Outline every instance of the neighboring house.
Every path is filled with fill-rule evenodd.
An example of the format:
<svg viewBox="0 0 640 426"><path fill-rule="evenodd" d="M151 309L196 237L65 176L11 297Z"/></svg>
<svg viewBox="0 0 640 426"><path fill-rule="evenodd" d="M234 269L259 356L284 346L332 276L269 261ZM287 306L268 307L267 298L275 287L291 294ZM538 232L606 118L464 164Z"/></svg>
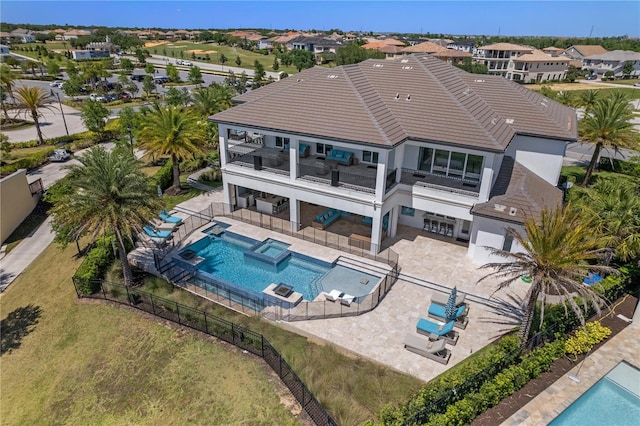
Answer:
<svg viewBox="0 0 640 426"><path fill-rule="evenodd" d="M408 55L414 53L432 53L446 51L446 47L442 47L441 45L434 43L430 41L426 41L418 44L406 47L402 49L403 54Z"/></svg>
<svg viewBox="0 0 640 426"><path fill-rule="evenodd" d="M454 42L448 44L446 48L455 50L469 53L474 54L476 50L475 48L475 44L473 41L469 40L464 40L460 41Z"/></svg>
<svg viewBox="0 0 640 426"><path fill-rule="evenodd" d="M543 52L553 57L557 57L558 56L564 52L564 49L558 48L552 46L550 47L549 47L542 49Z"/></svg>
<svg viewBox="0 0 640 426"><path fill-rule="evenodd" d="M629 75L636 77L640 77L640 53L631 51L615 50L613 51L594 55L583 58L582 63L582 68L589 70L591 74L595 74L602 78L607 71L612 71L615 78L622 78L624 74L624 67L626 63L631 63L634 67Z"/></svg>
<svg viewBox="0 0 640 426"><path fill-rule="evenodd" d="M404 47L393 45L384 45L382 46L377 48L376 50L380 52L385 54L385 59L392 60L393 60L399 57L403 56L403 51Z"/></svg>
<svg viewBox="0 0 640 426"><path fill-rule="evenodd" d="M394 59L397 57L402 56L402 49L407 46L401 41L390 38L386 38L388 39L370 41L360 47L367 49L376 50L385 54L386 59Z"/></svg>
<svg viewBox="0 0 640 426"><path fill-rule="evenodd" d="M0 179L0 218L0 244L4 242L11 234L26 218L33 210L37 204L43 192L42 181L38 179L30 184L28 182L25 169L21 169L6 177Z"/></svg>
<svg viewBox="0 0 640 426"><path fill-rule="evenodd" d="M337 49L343 46L340 42L327 38L315 36L305 36L301 35L290 40L285 46L290 50L305 50L310 51L317 55L325 53L336 53Z"/></svg>
<svg viewBox="0 0 640 426"><path fill-rule="evenodd" d="M35 35L32 31L24 29L16 29L10 33L10 38L17 41L21 43L29 43L37 41Z"/></svg>
<svg viewBox="0 0 640 426"><path fill-rule="evenodd" d="M273 213L255 200L285 199L293 233L310 224L301 222L301 209L309 205L340 210L354 221L368 225L371 252L380 251L385 238L396 237L399 225L422 229L452 242L468 244L468 256L481 264L491 258L485 247L520 250L505 232L509 226L519 230L527 217L535 217L543 207L554 208L561 203L561 191L556 189L567 143L577 141L577 121L575 111L522 86L495 76L469 74L427 54L415 54L392 61L374 60L329 69L316 67L234 98L237 106L208 118L219 125L221 164L225 202L227 211L253 206L267 215Z"/></svg>
<svg viewBox="0 0 640 426"><path fill-rule="evenodd" d="M500 75L510 80L526 82L525 83L565 79L569 64L569 60L564 57L553 57L536 48L508 43L497 43L477 48L474 59L485 64L490 75Z"/></svg>
<svg viewBox="0 0 640 426"><path fill-rule="evenodd" d="M8 32L1 32L0 30L0 42L7 43L9 43L11 38L11 34Z"/></svg>
<svg viewBox="0 0 640 426"><path fill-rule="evenodd" d="M576 60L581 60L584 58L589 56L603 54L608 51L599 45L573 45L563 51L562 55L570 58Z"/></svg>
<svg viewBox="0 0 640 426"><path fill-rule="evenodd" d="M432 53L431 55L437 58L450 63L458 63L462 61L467 58L472 58L472 54L468 52L460 51L452 49L445 49L444 51L436 52Z"/></svg>

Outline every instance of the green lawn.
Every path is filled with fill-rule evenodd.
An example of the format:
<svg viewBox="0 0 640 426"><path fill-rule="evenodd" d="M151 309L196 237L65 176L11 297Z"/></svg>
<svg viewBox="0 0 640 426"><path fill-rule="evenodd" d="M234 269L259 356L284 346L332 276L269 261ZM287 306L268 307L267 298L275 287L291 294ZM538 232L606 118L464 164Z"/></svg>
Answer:
<svg viewBox="0 0 640 426"><path fill-rule="evenodd" d="M283 405L277 392L282 386L261 361L228 345L169 327L158 320L125 308L99 303L77 302L70 279L80 261L74 258L76 248L73 244L62 250L52 245L0 297L2 316L2 374L0 378L0 415L3 424L176 424L218 424L291 425L299 423Z"/></svg>
<svg viewBox="0 0 640 426"><path fill-rule="evenodd" d="M194 52L197 61L202 61L217 64L222 64L219 60L221 54L228 58L226 63L221 65L236 67L235 59L240 56L241 62L240 68L253 69L256 58L264 67L266 71L273 72L272 66L274 59L274 55L265 55L233 47L221 45L214 43L199 43L184 41L175 41L160 45L145 47L151 54L163 55L166 50L166 56L178 59L193 60L192 51L202 51L202 53L198 52ZM291 66L287 67L281 65L277 72L284 71L290 74L296 73L297 69ZM206 61L206 54L209 54L210 61ZM183 52L183 56L180 56L180 52Z"/></svg>

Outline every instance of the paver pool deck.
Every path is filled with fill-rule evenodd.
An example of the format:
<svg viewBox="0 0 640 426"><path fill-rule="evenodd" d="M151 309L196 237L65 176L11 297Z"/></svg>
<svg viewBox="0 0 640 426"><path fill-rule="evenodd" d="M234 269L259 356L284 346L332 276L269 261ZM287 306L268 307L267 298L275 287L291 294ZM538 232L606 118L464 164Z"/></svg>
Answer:
<svg viewBox="0 0 640 426"><path fill-rule="evenodd" d="M519 323L519 305L528 289L528 284L518 281L509 288L494 293L497 284L496 280L488 280L476 285L477 280L489 271L479 269L466 255L467 247L433 239L423 235L421 231L403 228L403 236L390 247L400 256L401 277L387 295L373 311L357 316L303 321L281 322L283 326L316 342L329 342L348 352L362 356L386 366L428 381L494 340ZM456 346L449 346L452 352L450 362L445 366L404 349L403 342L405 334L416 334L415 325L420 317L426 317L433 291L449 292L455 285L459 292L467 293L467 301L470 305L469 323L465 330L459 330L460 336ZM232 231L260 239L269 238L296 243L291 249L314 253L316 257L327 259L335 258L337 250L322 246L257 227L229 220L234 223ZM187 201L179 206L194 211L202 211L212 202L223 202L221 192L215 191Z"/></svg>

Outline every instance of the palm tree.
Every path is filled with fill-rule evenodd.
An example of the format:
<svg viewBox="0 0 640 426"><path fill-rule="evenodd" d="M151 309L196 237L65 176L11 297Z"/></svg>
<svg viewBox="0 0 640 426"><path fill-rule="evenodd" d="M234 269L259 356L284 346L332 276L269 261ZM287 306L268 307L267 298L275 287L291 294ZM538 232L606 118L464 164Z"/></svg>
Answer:
<svg viewBox="0 0 640 426"><path fill-rule="evenodd" d="M50 110L53 108L49 105L50 99L49 94L46 93L44 89L37 87L28 87L24 86L16 89L15 96L18 111L24 111L30 114L36 128L38 139L38 144L45 144L40 126L39 119L41 115L40 110L45 109Z"/></svg>
<svg viewBox="0 0 640 426"><path fill-rule="evenodd" d="M580 193L580 197L577 201L577 205L582 213L594 224L594 228L605 238L605 246L606 250L605 263L608 264L615 256L624 262L640 256L640 197L636 192L637 188L623 180L599 180L594 186L592 191L584 191Z"/></svg>
<svg viewBox="0 0 640 426"><path fill-rule="evenodd" d="M580 95L580 103L585 109L585 114L588 114L598 99L598 90L587 90Z"/></svg>
<svg viewBox="0 0 640 426"><path fill-rule="evenodd" d="M193 96L193 109L204 118L214 114L225 110L231 107L231 100L233 96L233 93L231 88L225 85L213 83L212 85L206 88L196 91Z"/></svg>
<svg viewBox="0 0 640 426"><path fill-rule="evenodd" d="M585 141L595 145L593 155L587 168L583 182L583 186L587 186L600 154L602 148L613 148L616 153L620 147L631 147L634 141L633 134L633 128L630 120L633 116L631 106L627 98L623 96L609 96L609 97L597 100L590 111L586 114L579 124L579 133L581 138Z"/></svg>
<svg viewBox="0 0 640 426"><path fill-rule="evenodd" d="M2 63L0 66L0 89L2 92L2 106L4 114L6 119L9 120L9 117L6 105L6 97L13 98L13 90L15 79L15 75L8 64Z"/></svg>
<svg viewBox="0 0 640 426"><path fill-rule="evenodd" d="M582 219L578 213L566 206L552 211L542 210L539 223L530 217L524 224L524 235L511 228L506 231L524 250L515 253L495 248L487 247L491 254L507 259L507 261L484 264L482 268L495 270L478 280L480 282L491 277L501 279L498 290L502 289L517 281L524 275L533 279L525 299L524 314L519 334L523 346L527 340L535 312L537 301L541 300L541 325L544 318L544 309L547 296L551 294L559 296L570 305L583 325L584 315L574 296L579 296L583 302L582 307L586 310L590 303L598 313L603 300L589 288L581 283L590 271L601 272L615 272L613 268L593 263L602 256L602 239L593 231L590 223Z"/></svg>
<svg viewBox="0 0 640 426"><path fill-rule="evenodd" d="M125 150L121 151L107 152L102 148L94 147L78 159L80 164L69 166L73 192L62 197L52 211L54 229L64 230L67 239L72 240L88 234L95 238L101 235L114 235L118 254L122 264L125 286L132 284L132 271L127 259L125 240L133 241L134 232L140 232L145 223L162 208L162 204L148 178L141 170L141 163Z"/></svg>
<svg viewBox="0 0 640 426"><path fill-rule="evenodd" d="M153 156L169 155L172 159L173 175L173 190L179 190L180 184L179 161L194 157L198 154L204 154L204 145L207 141L204 122L200 122L200 117L190 110L175 106L161 107L156 103L151 111L143 117L140 130L137 138L141 149Z"/></svg>

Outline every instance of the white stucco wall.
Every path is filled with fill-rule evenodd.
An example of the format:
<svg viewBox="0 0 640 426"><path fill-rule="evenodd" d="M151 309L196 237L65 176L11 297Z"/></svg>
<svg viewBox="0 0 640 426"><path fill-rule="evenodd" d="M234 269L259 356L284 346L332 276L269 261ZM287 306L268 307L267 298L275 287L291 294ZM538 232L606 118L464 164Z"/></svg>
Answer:
<svg viewBox="0 0 640 426"><path fill-rule="evenodd" d="M505 155L510 156L548 182L553 185L557 184L560 174L564 155L568 141L564 141L527 136L517 135L507 148Z"/></svg>
<svg viewBox="0 0 640 426"><path fill-rule="evenodd" d="M468 256L475 262L479 264L483 264L491 262L502 262L506 259L492 255L485 247L490 247L502 249L506 234L506 229L510 227L522 234L524 230L522 226L483 217L475 216L472 224L471 233L468 250ZM524 249L514 240L512 247L511 252L520 252Z"/></svg>

